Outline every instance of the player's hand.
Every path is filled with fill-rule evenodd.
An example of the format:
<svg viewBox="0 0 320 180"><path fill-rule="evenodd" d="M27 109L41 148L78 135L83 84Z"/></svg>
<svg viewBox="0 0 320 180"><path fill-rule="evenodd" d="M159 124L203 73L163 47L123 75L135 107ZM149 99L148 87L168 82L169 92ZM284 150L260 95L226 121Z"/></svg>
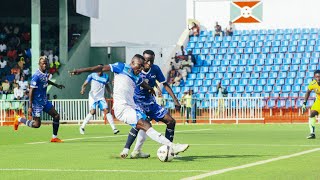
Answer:
<svg viewBox="0 0 320 180"><path fill-rule="evenodd" d="M32 115L32 108L30 106L28 109L28 116L31 117Z"/></svg>
<svg viewBox="0 0 320 180"><path fill-rule="evenodd" d="M82 95L85 93L85 89L82 89L80 92L81 96Z"/></svg>
<svg viewBox="0 0 320 180"><path fill-rule="evenodd" d="M63 85L57 85L57 88L62 89L66 87Z"/></svg>
<svg viewBox="0 0 320 180"><path fill-rule="evenodd" d="M154 90L155 89L149 89L149 91L148 92L154 96L156 96L156 94Z"/></svg>
<svg viewBox="0 0 320 180"><path fill-rule="evenodd" d="M77 75L82 74L77 70L76 69L72 71L69 71L70 76L75 75Z"/></svg>
<svg viewBox="0 0 320 180"><path fill-rule="evenodd" d="M306 102L304 102L301 109L302 109L302 114L304 114L305 113L307 108L306 107Z"/></svg>

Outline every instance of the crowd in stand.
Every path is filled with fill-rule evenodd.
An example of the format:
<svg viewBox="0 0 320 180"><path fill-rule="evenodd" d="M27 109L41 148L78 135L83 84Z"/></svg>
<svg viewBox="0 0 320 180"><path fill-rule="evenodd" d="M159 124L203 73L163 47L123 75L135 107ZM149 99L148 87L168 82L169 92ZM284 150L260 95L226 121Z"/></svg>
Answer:
<svg viewBox="0 0 320 180"><path fill-rule="evenodd" d="M217 36L232 36L233 34L233 30L234 32L235 28L234 24L230 21L228 25L225 29L225 31L223 31L221 25L220 26L218 22L217 21L214 27L214 34L212 35ZM195 36L199 36L200 34L200 26L194 22L193 21L192 26L189 30L189 37Z"/></svg>

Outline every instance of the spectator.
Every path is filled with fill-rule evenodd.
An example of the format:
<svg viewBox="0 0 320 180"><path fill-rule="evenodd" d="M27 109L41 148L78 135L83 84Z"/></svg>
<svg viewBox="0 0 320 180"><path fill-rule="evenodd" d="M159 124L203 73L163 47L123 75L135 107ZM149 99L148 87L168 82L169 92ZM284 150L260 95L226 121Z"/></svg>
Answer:
<svg viewBox="0 0 320 180"><path fill-rule="evenodd" d="M235 30L234 24L230 21L229 20L229 24L226 29L226 35L228 36L232 36L233 34L234 28Z"/></svg>
<svg viewBox="0 0 320 180"><path fill-rule="evenodd" d="M176 56L172 58L174 58L174 61L171 61L170 66L171 64L172 69L174 69L178 71L179 71L181 67L181 63L180 58L179 60L177 56Z"/></svg>
<svg viewBox="0 0 320 180"><path fill-rule="evenodd" d="M185 84L187 77L187 75L188 73L186 69L181 66L178 72L179 72L184 81Z"/></svg>
<svg viewBox="0 0 320 180"><path fill-rule="evenodd" d="M167 79L168 84L175 86L179 86L180 84L181 76L178 71L177 71L174 69L172 69L169 74L168 78Z"/></svg>
<svg viewBox="0 0 320 180"><path fill-rule="evenodd" d="M53 51L51 50L49 50L49 53L47 57L48 57L49 66L50 65L53 63L53 59L54 55L53 57Z"/></svg>
<svg viewBox="0 0 320 180"><path fill-rule="evenodd" d="M24 94L24 93L20 86L18 85L14 88L13 92L14 90L14 100L21 100L23 98Z"/></svg>
<svg viewBox="0 0 320 180"><path fill-rule="evenodd" d="M25 49L25 53L26 57L30 59L31 57L31 48L29 47Z"/></svg>
<svg viewBox="0 0 320 180"><path fill-rule="evenodd" d="M19 80L20 79L21 69L17 66L19 65L15 65L14 68L11 69L11 74L13 74L15 76L14 79Z"/></svg>
<svg viewBox="0 0 320 180"><path fill-rule="evenodd" d="M50 64L49 73L53 75L55 73L57 73L59 76L59 72L56 66L56 63L54 62Z"/></svg>
<svg viewBox="0 0 320 180"><path fill-rule="evenodd" d="M0 68L1 70L4 69L7 64L7 61L2 58L4 57L0 57Z"/></svg>
<svg viewBox="0 0 320 180"><path fill-rule="evenodd" d="M23 96L22 99L23 100L29 100L29 92L27 91L25 91Z"/></svg>
<svg viewBox="0 0 320 180"><path fill-rule="evenodd" d="M228 93L226 89L227 88L225 88L221 86L221 82L219 82L217 86L217 93L216 91L217 97L227 97Z"/></svg>
<svg viewBox="0 0 320 180"><path fill-rule="evenodd" d="M25 80L23 76L21 76L20 81L17 81L17 82L21 88L22 89L24 90L22 91L26 91L28 87L29 83L28 85L28 81Z"/></svg>
<svg viewBox="0 0 320 180"><path fill-rule="evenodd" d="M186 70L188 74L189 73L191 72L191 69L193 66L194 65L191 59L192 58L188 59L190 58L186 59L183 61L181 63L182 68Z"/></svg>
<svg viewBox="0 0 320 180"><path fill-rule="evenodd" d="M28 58L25 58L25 66L26 68L30 68L31 67L31 63L30 58L26 57Z"/></svg>
<svg viewBox="0 0 320 180"><path fill-rule="evenodd" d="M3 88L4 87L0 86L0 95L4 94Z"/></svg>
<svg viewBox="0 0 320 180"><path fill-rule="evenodd" d="M191 50L189 50L188 53L187 57L188 55L188 62L190 59L192 63L195 64L196 64L196 59L194 55L193 55Z"/></svg>
<svg viewBox="0 0 320 180"><path fill-rule="evenodd" d="M188 30L190 30L189 35L189 37L194 36L199 36L200 29L198 25L194 22L192 22L192 27Z"/></svg>
<svg viewBox="0 0 320 180"><path fill-rule="evenodd" d="M5 80L2 84L3 92L6 94L8 94L10 90L10 84L8 80Z"/></svg>
<svg viewBox="0 0 320 180"><path fill-rule="evenodd" d="M185 98L184 96L186 107L187 123L189 123L190 116L192 119L192 123L195 123L196 122L195 115L196 110L195 107L195 100L193 96L193 90L190 89L187 95L185 95Z"/></svg>
<svg viewBox="0 0 320 180"><path fill-rule="evenodd" d="M53 98L54 100L57 99L57 95L53 95Z"/></svg>
<svg viewBox="0 0 320 180"><path fill-rule="evenodd" d="M17 50L11 48L11 47L7 48L9 49L7 53L7 57L11 60L13 61L16 60L17 56Z"/></svg>
<svg viewBox="0 0 320 180"><path fill-rule="evenodd" d="M215 36L222 36L222 29L221 26L217 23L219 22L216 22L215 29Z"/></svg>
<svg viewBox="0 0 320 180"><path fill-rule="evenodd" d="M0 54L2 55L6 55L7 49L7 48L6 44L2 41L1 40L0 47Z"/></svg>
<svg viewBox="0 0 320 180"><path fill-rule="evenodd" d="M24 58L24 57L20 57L20 59L18 63L18 66L22 71L25 63Z"/></svg>
<svg viewBox="0 0 320 180"><path fill-rule="evenodd" d="M181 117L185 116L186 106L186 99L185 98L188 93L188 91L184 92L184 93L180 101L181 107L180 111L180 115Z"/></svg>
<svg viewBox="0 0 320 180"><path fill-rule="evenodd" d="M24 67L23 70L23 75L27 80L30 75L30 69L26 67Z"/></svg>
<svg viewBox="0 0 320 180"><path fill-rule="evenodd" d="M179 59L179 56L183 56L187 55L187 53L185 49L184 50L184 46L181 46L180 49L181 51L176 53L176 57L177 55ZM180 57L180 59L181 59L181 58Z"/></svg>

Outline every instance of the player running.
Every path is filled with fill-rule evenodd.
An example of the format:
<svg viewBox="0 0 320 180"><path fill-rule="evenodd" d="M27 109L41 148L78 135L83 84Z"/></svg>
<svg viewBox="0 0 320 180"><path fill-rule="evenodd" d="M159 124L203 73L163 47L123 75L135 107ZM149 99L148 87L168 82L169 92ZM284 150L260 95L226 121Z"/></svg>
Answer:
<svg viewBox="0 0 320 180"><path fill-rule="evenodd" d="M114 96L113 94L114 101L114 105L113 107L116 118L123 122L132 126L139 130L145 131L148 136L155 141L159 143L164 145L171 146L176 154L177 153L185 151L189 146L188 144L174 144L154 129L149 121L146 121L146 115L139 110L135 103L133 98L134 94L134 90L136 86L140 86L146 89L149 93L155 94L154 90L138 75L143 70L144 62L144 57L138 54L136 54L132 59L130 65L119 62L117 63L101 66L97 66L93 67L78 69L70 72L71 75L75 75L79 74L83 72L93 72L106 71L110 71L115 73L114 82Z"/></svg>
<svg viewBox="0 0 320 180"><path fill-rule="evenodd" d="M104 117L106 117L112 129L114 134L116 134L120 132L120 131L115 128L113 117L109 111L107 102L106 101L104 95L105 89L107 90L109 94L112 94L109 85L108 86L109 80L109 76L101 71L100 72L92 73L88 76L86 80L83 84L80 93L82 96L85 92L86 87L91 81L91 89L89 93L89 105L90 111L87 115L85 119L80 127L80 134L84 134L86 124L88 123L96 112L96 107L97 105L100 109L100 110L104 112Z"/></svg>
<svg viewBox="0 0 320 180"><path fill-rule="evenodd" d="M146 114L148 116L156 121L160 121L166 124L167 126L165 134L165 137L172 142L174 137L174 133L176 121L171 116L169 112L163 107L156 103L156 99L145 89L139 86L138 85L135 89L134 101ZM168 84L161 70L158 66L154 64L155 55L152 50L147 50L143 52L143 56L145 59L144 69L140 74L140 75L148 85L153 88L157 85L156 82L157 81L162 84L166 90L170 95L173 99L175 104L176 109L180 109L181 105L180 105L179 101L174 94L171 88ZM150 157L150 154L141 152L141 148L143 144L146 139L146 135L144 131L139 131L133 127L130 131L128 135L127 141L123 150L119 155L123 158L127 158L128 154L130 148L137 136L137 141L134 149L130 156L132 158L146 158Z"/></svg>
<svg viewBox="0 0 320 180"><path fill-rule="evenodd" d="M52 85L60 89L65 88L63 85L59 85L52 82L48 79L49 75L47 72L48 65L45 57L40 57L39 62L39 69L33 74L30 86L29 99L29 106L28 113L30 117L32 116L34 120L28 120L17 115L15 116L14 125L14 130L18 130L19 123L23 123L29 127L34 128L39 128L41 125L41 121L40 116L42 111L48 113L53 119L53 133L52 137L51 142L55 142L59 143L64 142L57 137L59 128L59 124L60 116L57 112L52 104L48 101L47 96L46 90L48 85Z"/></svg>
<svg viewBox="0 0 320 180"><path fill-rule="evenodd" d="M311 92L314 91L316 94L316 100L312 106L310 115L309 120L310 135L306 138L309 139L316 139L315 132L316 116L318 116L320 112L320 70L316 70L314 73L314 80L309 83L307 92L306 92L304 101L302 107L302 112L303 114L306 110L306 105Z"/></svg>

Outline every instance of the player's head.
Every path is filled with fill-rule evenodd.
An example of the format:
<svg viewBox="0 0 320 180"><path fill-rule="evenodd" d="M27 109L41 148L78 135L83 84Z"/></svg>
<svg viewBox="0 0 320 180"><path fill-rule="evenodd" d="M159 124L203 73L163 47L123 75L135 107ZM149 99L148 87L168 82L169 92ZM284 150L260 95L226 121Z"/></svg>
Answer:
<svg viewBox="0 0 320 180"><path fill-rule="evenodd" d="M152 50L146 50L143 52L143 56L145 60L144 67L147 72L154 63L155 55L155 54Z"/></svg>
<svg viewBox="0 0 320 180"><path fill-rule="evenodd" d="M144 68L144 62L145 60L143 56L139 54L138 54L134 55L134 56L131 61L131 64L130 65L133 70L135 75L138 75Z"/></svg>
<svg viewBox="0 0 320 180"><path fill-rule="evenodd" d="M39 64L38 62L39 66L39 69L43 72L45 72L47 70L48 66L46 58L43 56L42 55L39 59Z"/></svg>
<svg viewBox="0 0 320 180"><path fill-rule="evenodd" d="M319 84L320 82L320 70L316 70L314 73L314 78Z"/></svg>
<svg viewBox="0 0 320 180"><path fill-rule="evenodd" d="M100 77L103 73L102 68L101 71L97 72L97 73ZM103 67L103 64L102 64L97 65Z"/></svg>

